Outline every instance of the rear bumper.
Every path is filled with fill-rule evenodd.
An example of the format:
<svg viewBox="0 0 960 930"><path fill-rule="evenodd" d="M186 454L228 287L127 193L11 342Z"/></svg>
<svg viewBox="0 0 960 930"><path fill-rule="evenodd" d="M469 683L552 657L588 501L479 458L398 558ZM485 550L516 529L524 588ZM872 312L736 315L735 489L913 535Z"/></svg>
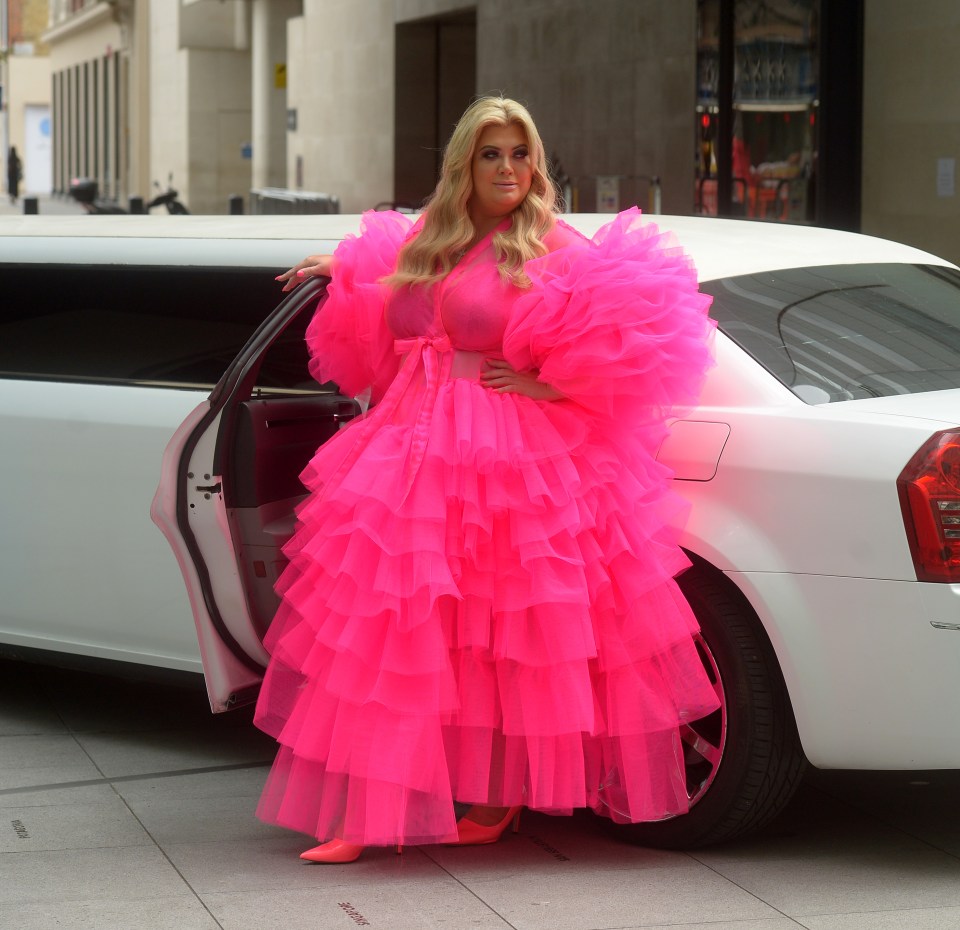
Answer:
<svg viewBox="0 0 960 930"><path fill-rule="evenodd" d="M728 576L741 589L759 615L776 650L792 702L804 751L812 764L822 768L903 769L960 768L960 703L956 697L960 676L960 585L775 573L728 572Z"/></svg>

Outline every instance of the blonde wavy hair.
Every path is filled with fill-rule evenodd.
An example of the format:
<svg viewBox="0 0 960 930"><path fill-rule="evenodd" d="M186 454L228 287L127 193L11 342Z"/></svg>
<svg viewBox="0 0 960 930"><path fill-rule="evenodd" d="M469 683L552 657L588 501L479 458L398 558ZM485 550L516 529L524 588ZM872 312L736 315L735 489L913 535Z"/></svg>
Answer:
<svg viewBox="0 0 960 930"><path fill-rule="evenodd" d="M501 277L521 287L530 287L530 281L524 271L525 262L548 252L543 239L553 227L558 210L556 190L549 176L543 144L532 117L525 107L511 99L491 96L478 98L467 109L458 122L445 149L439 182L428 202L420 233L405 244L399 253L397 270L384 280L389 286L431 285L449 273L464 250L472 244L476 231L469 215L468 204L473 191L472 172L473 160L481 134L488 127L515 124L521 127L526 137L532 172L531 186L523 202L513 211L511 228L494 234L493 243Z"/></svg>

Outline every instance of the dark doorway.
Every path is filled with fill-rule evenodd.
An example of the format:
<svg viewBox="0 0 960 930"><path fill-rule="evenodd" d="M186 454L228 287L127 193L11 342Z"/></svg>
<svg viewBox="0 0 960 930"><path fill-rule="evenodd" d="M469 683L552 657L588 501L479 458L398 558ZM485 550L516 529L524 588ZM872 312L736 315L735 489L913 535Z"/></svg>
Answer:
<svg viewBox="0 0 960 930"><path fill-rule="evenodd" d="M428 19L396 24L395 178L393 195L398 206L418 208L435 187L444 145L458 119L476 93L476 13L472 10Z"/></svg>

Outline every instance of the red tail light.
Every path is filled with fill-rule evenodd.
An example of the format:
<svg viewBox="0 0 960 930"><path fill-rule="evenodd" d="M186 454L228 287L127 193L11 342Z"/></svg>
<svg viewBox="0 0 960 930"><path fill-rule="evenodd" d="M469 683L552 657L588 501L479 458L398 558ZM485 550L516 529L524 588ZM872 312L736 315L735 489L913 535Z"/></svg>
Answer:
<svg viewBox="0 0 960 930"><path fill-rule="evenodd" d="M934 434L914 456L900 475L897 482L905 526L918 580L932 582L960 583L960 430L954 429Z"/></svg>

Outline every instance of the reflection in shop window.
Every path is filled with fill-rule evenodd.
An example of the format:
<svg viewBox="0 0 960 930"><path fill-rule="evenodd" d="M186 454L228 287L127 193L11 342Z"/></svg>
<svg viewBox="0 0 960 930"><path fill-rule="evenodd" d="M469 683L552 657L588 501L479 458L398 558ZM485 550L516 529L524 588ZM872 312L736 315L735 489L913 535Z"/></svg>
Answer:
<svg viewBox="0 0 960 930"><path fill-rule="evenodd" d="M698 0L698 61L696 213L717 215L718 162L716 149L720 119L732 120L731 185L731 215L757 219L790 222L812 221L815 193L819 94L818 41L819 0L735 0L733 7L734 63L732 112L724 115L719 97L721 50L720 0Z"/></svg>

